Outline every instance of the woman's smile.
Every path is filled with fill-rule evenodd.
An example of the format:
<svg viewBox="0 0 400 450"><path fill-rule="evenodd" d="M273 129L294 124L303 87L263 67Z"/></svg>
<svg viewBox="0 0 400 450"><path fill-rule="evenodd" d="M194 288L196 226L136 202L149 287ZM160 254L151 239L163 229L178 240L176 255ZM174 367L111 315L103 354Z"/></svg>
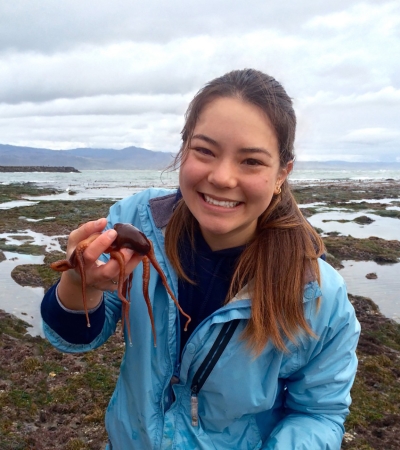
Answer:
<svg viewBox="0 0 400 450"><path fill-rule="evenodd" d="M204 201L210 205L218 206L223 208L232 209L236 207L242 203L243 202L229 200L219 199L209 195L205 194L199 194L203 197Z"/></svg>

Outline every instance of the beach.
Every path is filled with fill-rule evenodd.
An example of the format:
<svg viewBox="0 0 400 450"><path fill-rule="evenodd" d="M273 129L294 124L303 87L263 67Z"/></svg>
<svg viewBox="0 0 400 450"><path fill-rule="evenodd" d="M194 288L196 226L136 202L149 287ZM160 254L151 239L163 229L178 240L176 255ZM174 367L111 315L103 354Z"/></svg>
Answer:
<svg viewBox="0 0 400 450"><path fill-rule="evenodd" d="M43 257L59 253L64 239L77 224L106 215L109 207L115 201L149 187L174 188L178 183L178 172L149 171L84 171L80 173L59 173L3 174L3 183L20 183L21 193L8 193L16 185L2 184L0 188L5 195L10 195L7 201L0 201L2 216L0 223L0 250L6 260L1 264L0 287L0 308L25 320L33 326L32 333L40 333L40 318L38 307L45 286L40 285L19 284L15 282L16 277L22 278L26 277L20 267L43 263ZM396 265L396 256L382 263L376 260L377 256L367 252L365 257L356 253L356 248L348 243L342 244L354 249L343 256L343 249L339 251L335 236L341 236L337 240L344 242L344 237L351 236L366 246L372 244L371 237L377 237L385 242L400 241L400 181L395 179L342 179L337 176L348 176L348 172L342 170L338 172L325 172L326 179L302 179L306 175L321 176L322 172L299 174L291 183L301 210L313 226L318 229L326 241L328 251L339 252L340 262L335 265L345 279L351 294L368 296L378 305L384 315L400 322L400 300L397 294L400 290L400 265ZM368 273L376 273L377 278L364 278ZM19 299L10 304L9 298ZM396 176L396 172L384 174ZM70 219L65 221L64 215Z"/></svg>
<svg viewBox="0 0 400 450"><path fill-rule="evenodd" d="M10 419L0 420L0 442L7 442L8 448L56 448L47 446L56 439L61 449L101 449L105 438L102 424L104 410L116 379L123 348L121 336L117 335L103 348L77 357L59 354L42 339L39 305L44 292L59 276L48 268L50 262L63 257L68 233L80 223L107 215L108 208L117 200L147 187L160 186L171 188L177 185L178 174L147 171L96 172L80 174L16 174L0 180L0 308L2 312L0 318L0 356L4 368L5 361L12 362L0 385L0 404ZM356 178L332 176L305 179L299 176L291 181L295 197L303 213L324 239L327 259L343 276L363 329L359 352L360 368L353 395L354 411L349 418L343 449L375 448L396 449L394 437L400 430L398 409L400 402L400 391L398 387L400 343L400 174L395 171L371 179L360 175ZM18 416L8 411L7 401L19 397ZM40 447L34 436L40 431L43 438ZM28 335L23 331L25 326L17 320L22 318L28 325ZM77 388L82 396L78 399L71 394ZM12 447L12 439L19 443L20 447ZM374 400L372 407L364 397ZM384 400L389 394L391 401Z"/></svg>

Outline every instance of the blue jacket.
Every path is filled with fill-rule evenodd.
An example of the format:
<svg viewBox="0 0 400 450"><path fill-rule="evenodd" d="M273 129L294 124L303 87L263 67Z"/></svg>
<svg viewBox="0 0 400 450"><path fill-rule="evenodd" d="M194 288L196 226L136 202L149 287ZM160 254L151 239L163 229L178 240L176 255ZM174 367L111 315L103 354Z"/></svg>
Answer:
<svg viewBox="0 0 400 450"><path fill-rule="evenodd" d="M348 299L344 280L331 266L320 260L321 286L313 280L304 287L304 306L306 318L317 338L301 334L296 344L287 341L288 353L282 353L269 344L256 359L239 337L251 315L251 301L245 292L240 293L226 305L219 309L200 324L192 334L183 351L181 362L179 355L179 331L177 309L161 283L156 270L151 269L149 293L152 300L157 336L157 347L154 348L149 317L142 293L142 264L135 269L132 287L130 315L132 346L127 343L118 381L106 412L106 427L109 437L108 450L131 450L245 449L306 450L321 449L340 450L344 429L343 425L351 401L349 392L358 366L355 351L360 329L354 310ZM165 255L163 231L172 211L174 191L162 189L150 189L116 203L110 210L108 228L117 222L131 223L144 232L153 243L156 256L175 294L178 289L177 276ZM228 345L199 393L199 426L195 427L191 425L190 402L190 390L192 378L208 353L224 322L241 319L240 323ZM117 323L121 316L121 305L115 293L105 293L105 320L100 332L89 344L71 344L58 335L51 327L50 319L44 325L46 336L53 345L65 352L87 351L103 344L115 331ZM170 380L175 374L180 381L172 386ZM319 296L322 301L317 312L316 301Z"/></svg>

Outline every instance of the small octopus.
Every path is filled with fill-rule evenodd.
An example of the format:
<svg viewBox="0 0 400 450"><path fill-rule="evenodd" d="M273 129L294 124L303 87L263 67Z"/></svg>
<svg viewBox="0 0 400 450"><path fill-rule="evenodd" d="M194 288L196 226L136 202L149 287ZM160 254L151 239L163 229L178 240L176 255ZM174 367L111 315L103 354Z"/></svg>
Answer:
<svg viewBox="0 0 400 450"><path fill-rule="evenodd" d="M110 259L115 259L118 263L120 268L118 286L118 296L122 303L122 315L121 320L123 328L126 321L129 340L131 342L130 334L129 311L130 303L129 294L132 284L133 272L125 280L125 262L123 256L119 250L123 248L128 248L143 256L143 293L151 323L154 345L156 348L156 336L153 313L148 292L148 288L150 276L150 262L158 273L164 286L176 305L181 314L188 318L185 327L185 332L192 318L183 311L168 284L167 280L155 256L152 243L140 230L130 224L116 223L113 228L117 231L117 237L111 245L105 252L110 254ZM51 263L50 266L54 271L63 272L78 267L81 276L83 304L87 322L87 326L90 327L86 296L86 278L83 254L88 245L98 237L101 233L95 233L88 238L80 242L72 253L69 259L61 260Z"/></svg>

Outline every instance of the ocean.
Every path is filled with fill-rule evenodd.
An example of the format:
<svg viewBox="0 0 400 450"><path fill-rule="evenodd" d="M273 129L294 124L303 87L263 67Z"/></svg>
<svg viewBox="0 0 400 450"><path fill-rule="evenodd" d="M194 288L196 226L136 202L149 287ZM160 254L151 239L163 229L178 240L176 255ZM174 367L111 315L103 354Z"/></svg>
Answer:
<svg viewBox="0 0 400 450"><path fill-rule="evenodd" d="M32 182L45 185L58 185L62 188L79 188L82 184L86 188L92 189L99 188L124 188L141 189L155 185L176 185L178 180L178 171L136 170L84 170L79 173L31 172L0 172L0 183L19 182ZM307 162L301 161L295 163L294 169L290 177L293 182L309 180L311 182L319 181L352 180L356 181L371 180L400 179L400 163L353 163Z"/></svg>
<svg viewBox="0 0 400 450"><path fill-rule="evenodd" d="M74 191L74 199L95 198L111 198L120 199L148 187L161 186L168 188L178 186L178 171L136 170L85 170L80 173L28 172L10 172L0 173L0 185L15 182L31 182L43 186L54 186L65 191L51 199L71 199L70 191ZM400 179L400 163L386 164L346 163L298 162L289 178L293 183L308 181L313 184L320 182L352 180L362 182L370 180Z"/></svg>
<svg viewBox="0 0 400 450"><path fill-rule="evenodd" d="M40 200L69 200L102 198L119 199L133 194L149 187L177 187L179 175L177 171L167 172L151 170L86 170L79 173L28 172L20 173L9 172L0 174L0 185L18 182L29 182L45 187L55 187L63 191L58 194L33 198L0 204L0 221L1 210L35 203ZM380 308L382 313L400 323L400 264L379 265L371 261L344 261L344 267L340 272L346 281L349 293L370 297ZM9 252L4 252L6 260L0 263L0 308L16 315L31 324L30 335L42 335L39 309L40 301L43 295L43 288L22 287L13 281L10 274L15 266L23 264L42 264L43 256L32 256ZM352 181L361 185L369 180L400 180L400 164L386 165L358 164L302 163L296 167L290 178L292 184L308 182L313 185L326 182ZM373 235L370 228L352 223L342 224L343 234L360 238L372 235L388 239L400 240L400 219L375 216ZM36 243L54 249L58 247L58 240L24 230L20 230L20 236L27 235L34 238ZM349 214L341 211L333 211L319 213L309 218L312 225L318 227L327 227L329 222L321 222L329 216ZM4 233L0 238L14 244L19 241L13 238L17 233L10 234ZM373 280L366 280L365 273L376 272L379 278Z"/></svg>

